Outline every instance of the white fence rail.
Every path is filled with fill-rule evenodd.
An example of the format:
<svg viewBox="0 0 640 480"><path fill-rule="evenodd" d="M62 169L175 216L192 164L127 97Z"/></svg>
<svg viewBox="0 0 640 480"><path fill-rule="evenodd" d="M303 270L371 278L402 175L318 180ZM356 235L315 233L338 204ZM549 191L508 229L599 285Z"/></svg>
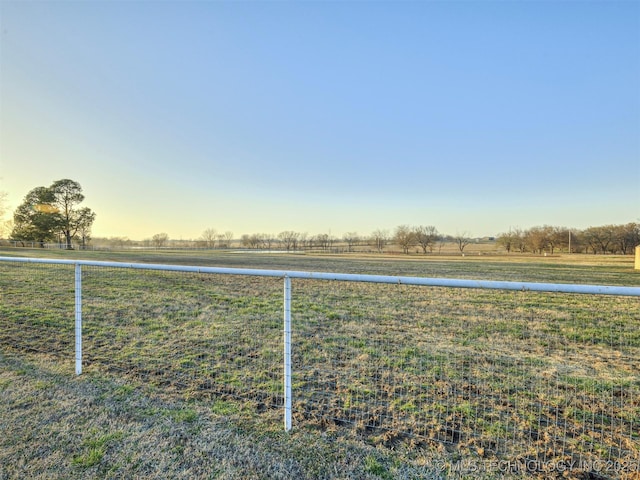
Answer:
<svg viewBox="0 0 640 480"><path fill-rule="evenodd" d="M240 376L223 366L221 356L229 363L249 362L258 357L271 367L279 363L283 377L267 370L255 388L270 405L283 408L285 431L292 428L294 414L298 421L315 421L319 426L350 424L362 433L374 435L378 442L392 444L400 438L425 439L455 444L485 456L486 451L536 461L542 472L550 460L615 460L621 465L637 466L640 459L640 309L635 297L640 297L640 287L558 284L371 275L9 257L0 257L0 271L13 281L28 278L2 266L27 265L73 267L75 327L75 373L94 362L109 365L110 360L101 360L99 349L120 337L148 352L172 341L173 324L183 320L182 333L200 329L213 337L204 348L187 355L177 345L175 355L184 357L174 363L189 376L163 384L203 391L212 381L229 382L224 393L242 387L253 371L251 366ZM110 293L118 279L125 289L147 289L132 276L122 279L114 272L112 283L99 276L106 271L144 271L194 275L186 279L178 295L154 297L162 309L145 304L142 316L168 315L171 320L146 344L140 338L159 329L150 319L122 330L128 302L135 303L135 294ZM270 282L268 288L255 284L255 295L269 298L257 306L242 297L232 297L218 290L220 283L207 284L203 294L211 299L196 298L186 321L174 303L190 295L201 295L197 281L218 276L267 278L284 281L280 326L271 318L277 293ZM214 340L237 313L243 317L241 328L223 341ZM150 277L148 289L172 289L163 277ZM97 312L89 321L90 333L83 333L83 297L89 311ZM147 375L164 375L165 365L139 367ZM12 309L11 292L0 293L0 308ZM575 297L612 298L611 303L593 305ZM27 288L15 294L47 296L54 288L37 291ZM83 336L91 338L90 360L83 356ZM585 367L585 349L593 351L595 367ZM198 319L223 315L215 328ZM57 289L71 278L67 272L55 282ZM320 292L316 288L317 281L329 282L330 287ZM107 329L97 325L108 317L114 320ZM135 364L135 351L121 363ZM222 313L210 306L217 301L225 306ZM237 351L228 346L233 340L242 344ZM268 316L256 313L255 308L269 310ZM30 314L26 312L15 317L22 322ZM354 287L338 289L344 281ZM450 292L471 291L467 296ZM299 289L292 293L292 279ZM196 379L200 375L218 380Z"/></svg>

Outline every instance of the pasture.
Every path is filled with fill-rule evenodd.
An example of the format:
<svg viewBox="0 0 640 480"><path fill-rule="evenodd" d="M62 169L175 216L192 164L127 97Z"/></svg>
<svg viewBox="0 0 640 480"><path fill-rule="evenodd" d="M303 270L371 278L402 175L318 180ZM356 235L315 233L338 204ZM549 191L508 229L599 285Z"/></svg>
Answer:
<svg viewBox="0 0 640 480"><path fill-rule="evenodd" d="M73 267L56 265L0 264L0 425L0 478L524 478L637 478L640 453L640 298L471 290L299 280L292 285L293 363L293 431L284 433L282 423L282 279L83 267L84 374L73 375ZM101 260L395 275L639 286L640 278L630 257L410 257L278 255L188 252L136 253L47 251L45 256L78 257ZM0 253L40 255L37 250Z"/></svg>

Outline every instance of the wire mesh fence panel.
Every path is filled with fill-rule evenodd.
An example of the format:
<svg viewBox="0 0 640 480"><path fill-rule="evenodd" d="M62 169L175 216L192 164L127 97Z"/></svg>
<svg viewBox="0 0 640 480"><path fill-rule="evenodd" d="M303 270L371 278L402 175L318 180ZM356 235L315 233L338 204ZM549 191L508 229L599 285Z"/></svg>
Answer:
<svg viewBox="0 0 640 480"><path fill-rule="evenodd" d="M257 402L258 408L281 407L282 401L282 283L281 279L147 270L136 270L84 266L83 272L84 362L87 370L97 369L140 379L168 391L176 391L189 396L215 395L221 397L251 398Z"/></svg>
<svg viewBox="0 0 640 480"><path fill-rule="evenodd" d="M36 353L50 357L57 362L64 362L73 367L74 357L74 267L70 265L44 264L29 264L0 262L0 343L5 351Z"/></svg>
<svg viewBox="0 0 640 480"><path fill-rule="evenodd" d="M637 298L460 289L297 280L293 287L294 401L294 420L327 428L349 425L372 442L385 444L435 442L491 459L504 459L527 470L541 473L561 462L586 471L611 467L611 473L620 472L623 465L636 465L640 455L640 303Z"/></svg>

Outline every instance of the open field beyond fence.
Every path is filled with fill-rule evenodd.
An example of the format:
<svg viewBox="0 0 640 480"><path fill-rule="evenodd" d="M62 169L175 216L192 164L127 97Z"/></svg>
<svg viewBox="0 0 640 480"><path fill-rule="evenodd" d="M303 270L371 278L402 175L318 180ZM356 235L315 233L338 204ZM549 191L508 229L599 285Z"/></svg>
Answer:
<svg viewBox="0 0 640 480"><path fill-rule="evenodd" d="M143 394L182 406L166 409L169 423L199 424L203 431L212 412L248 429L251 437L274 434L288 458L273 454L270 461L281 463L281 470L256 466L268 456L243 460L250 478L252 467L271 477L321 477L400 478L477 477L637 478L640 459L640 298L626 297L495 291L295 279L292 284L293 433L281 438L283 398L282 279L96 267L83 267L83 375L74 382L100 381L113 398ZM0 380L5 422L16 409L37 407L12 405L22 369L24 378L57 378L58 373L33 374L34 368L72 374L74 354L74 266L0 263L0 353L5 371ZM227 255L209 259L210 263L232 266L324 270L559 282L578 277L581 283L640 285L640 277L621 263L600 266L545 262L402 262L362 259L254 256L249 259ZM70 446L66 465L77 478L139 476L145 459L127 463L113 452L119 444L142 456L128 442L136 433L123 427L93 426L104 440L101 456L90 462ZM37 445L10 448L8 442L27 441L26 424L11 422L11 433L2 440L0 478L18 478L31 467L44 478L66 478L37 455ZM183 444L165 467L175 478L242 477L242 468L220 462L195 466L177 453L196 448L198 434L181 432ZM325 460L309 466L309 434L341 441L338 455L314 444ZM122 465L110 469L107 446ZM50 438L64 438L54 422ZM20 466L18 459L27 455L34 464Z"/></svg>

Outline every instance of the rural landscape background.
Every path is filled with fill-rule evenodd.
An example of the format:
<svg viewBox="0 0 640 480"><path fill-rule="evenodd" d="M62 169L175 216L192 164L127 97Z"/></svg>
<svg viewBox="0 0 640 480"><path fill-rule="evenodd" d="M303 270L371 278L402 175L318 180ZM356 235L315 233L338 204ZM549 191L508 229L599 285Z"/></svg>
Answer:
<svg viewBox="0 0 640 480"><path fill-rule="evenodd" d="M434 225L418 226L401 225L392 230L378 229L365 237L354 231L346 232L341 239L329 233L315 234L286 230L277 234L263 233L243 234L237 239L230 230L219 234L215 228L207 228L197 240L174 240L166 233L156 233L151 238L138 241L117 237L93 239L91 233L97 213L83 204L85 198L81 185L72 179L60 179L47 186L38 186L29 191L10 219L2 221L8 210L6 203L7 192L0 192L0 240L15 247L100 249L145 248L229 249L238 248L268 251L304 252L319 251L327 253L348 252L397 252L429 255L455 252L462 255L474 251L479 254L514 253L552 254L556 253L631 254L640 242L640 224L633 222L621 225L605 225L580 229L545 225L527 229L513 228L495 237L472 238L468 232L459 232L454 235L440 233Z"/></svg>
<svg viewBox="0 0 640 480"><path fill-rule="evenodd" d="M638 480L640 476L640 298L640 270L634 269L634 250L640 243L640 3L635 1L517 2L476 1L354 2L107 1L97 2L0 0L0 479L180 479L509 479ZM204 272L209 267L465 280L466 288L273 277ZM484 280L620 288L624 296L531 291L475 288ZM285 346L291 344L292 430L284 432Z"/></svg>
<svg viewBox="0 0 640 480"><path fill-rule="evenodd" d="M83 267L84 371L78 378L73 374L73 266L0 263L0 346L0 418L5 428L0 450L1 478L116 478L142 476L149 478L595 478L636 479L640 454L638 427L640 320L637 298L424 288L395 285L348 285L337 282L293 282L294 429L284 434L282 423L282 280ZM640 286L631 255L452 256L340 254L235 253L228 250L145 249L136 251L101 251L3 247L2 255L233 267L481 279Z"/></svg>

